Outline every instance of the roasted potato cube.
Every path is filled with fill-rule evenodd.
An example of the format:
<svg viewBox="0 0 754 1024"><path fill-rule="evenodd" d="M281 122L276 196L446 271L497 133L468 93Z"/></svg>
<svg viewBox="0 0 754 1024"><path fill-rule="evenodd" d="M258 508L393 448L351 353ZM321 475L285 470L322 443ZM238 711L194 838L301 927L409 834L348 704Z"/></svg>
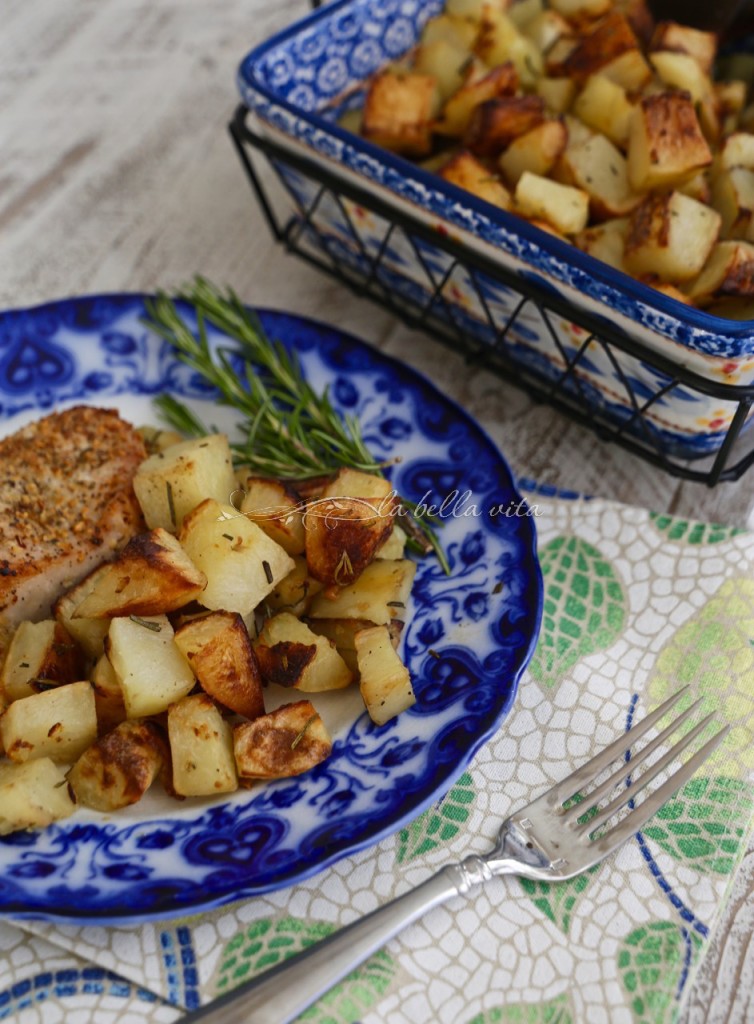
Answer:
<svg viewBox="0 0 754 1024"><path fill-rule="evenodd" d="M204 694L185 697L168 709L168 732L173 774L173 788L179 796L209 796L236 791L238 784L233 748L233 735L231 727L224 719L210 697Z"/></svg>
<svg viewBox="0 0 754 1024"><path fill-rule="evenodd" d="M627 161L619 150L603 135L595 135L585 143L575 146L568 146L563 154L559 167L559 176L563 182L586 192L589 197L590 214L593 220L604 220L629 214L639 203L642 197L632 190L628 180Z"/></svg>
<svg viewBox="0 0 754 1024"><path fill-rule="evenodd" d="M439 93L434 77L425 74L409 73L398 74L384 71L374 78L368 90L363 111L362 132L365 138L394 152L420 157L430 153L432 142L432 122L439 109Z"/></svg>
<svg viewBox="0 0 754 1024"><path fill-rule="evenodd" d="M543 66L542 54L532 39L522 34L508 15L498 8L489 5L485 8L474 47L474 51L488 67L497 67L509 61L513 63L522 85L527 88L533 86L537 78L542 74Z"/></svg>
<svg viewBox="0 0 754 1024"><path fill-rule="evenodd" d="M127 718L123 692L117 677L107 656L103 654L95 665L91 678L94 693L99 735L106 734Z"/></svg>
<svg viewBox="0 0 754 1024"><path fill-rule="evenodd" d="M548 73L566 75L582 86L592 75L599 73L629 90L641 89L651 78L651 70L640 50L638 41L627 18L618 11L611 11L594 23L579 37L574 46L560 57L553 48L548 54L547 65Z"/></svg>
<svg viewBox="0 0 754 1024"><path fill-rule="evenodd" d="M230 506L208 499L186 516L179 538L190 559L207 576L207 585L199 598L200 603L211 610L235 611L246 616L257 606L294 567L293 560L282 547L269 538L260 527Z"/></svg>
<svg viewBox="0 0 754 1024"><path fill-rule="evenodd" d="M360 690L370 717L374 723L381 726L416 702L408 670L401 661L393 646L388 629L384 626L376 626L357 633L354 638L360 677Z"/></svg>
<svg viewBox="0 0 754 1024"><path fill-rule="evenodd" d="M133 486L149 529L160 527L172 533L178 533L185 516L201 502L209 498L228 503L236 487L236 483L227 436L223 434L214 434L174 445L150 457L142 463L134 477Z"/></svg>
<svg viewBox="0 0 754 1024"><path fill-rule="evenodd" d="M73 762L97 737L97 721L93 689L88 681L80 681L35 694L14 701L0 717L0 738L7 755L13 761L21 763L30 760L48 757L57 762Z"/></svg>
<svg viewBox="0 0 754 1024"><path fill-rule="evenodd" d="M326 759L332 751L332 741L322 720L310 701L305 700L285 705L252 722L240 724L234 728L234 751L237 770L240 780L285 778L302 774Z"/></svg>
<svg viewBox="0 0 754 1024"><path fill-rule="evenodd" d="M754 134L747 132L736 132L727 138L723 144L719 156L719 164L722 169L730 169L736 167L743 167L754 171Z"/></svg>
<svg viewBox="0 0 754 1024"><path fill-rule="evenodd" d="M433 44L438 41L448 42L457 50L467 55L476 37L478 29L474 19L465 16L455 16L448 10L446 13L430 18L423 27L420 39L420 45ZM479 15L481 18L481 9Z"/></svg>
<svg viewBox="0 0 754 1024"><path fill-rule="evenodd" d="M478 156L496 156L515 139L543 122L545 115L544 101L539 95L529 95L499 97L485 102L476 107L470 119L464 138L464 143L471 152Z"/></svg>
<svg viewBox="0 0 754 1024"><path fill-rule="evenodd" d="M603 75L597 74L589 78L573 104L573 113L596 132L604 135L616 145L625 148L628 142L634 107L623 88Z"/></svg>
<svg viewBox="0 0 754 1024"><path fill-rule="evenodd" d="M9 703L38 692L40 687L45 687L73 682L82 674L83 664L78 648L63 626L54 620L44 620L37 623L26 621L20 623L13 636L0 675L0 691Z"/></svg>
<svg viewBox="0 0 754 1024"><path fill-rule="evenodd" d="M628 173L631 186L635 191L645 191L659 187L671 187L712 163L712 154L701 129L693 103L687 94L665 92L644 97L636 107L631 124L628 153Z"/></svg>
<svg viewBox="0 0 754 1024"><path fill-rule="evenodd" d="M482 103L499 96L512 95L518 86L519 78L513 63L508 61L490 71L485 68L483 75L476 69L471 69L463 86L448 100L434 125L434 130L443 135L453 137L461 137L466 130L474 110Z"/></svg>
<svg viewBox="0 0 754 1024"><path fill-rule="evenodd" d="M714 179L712 187L712 204L722 217L721 235L726 238L746 238L754 241L754 170L741 166L722 170Z"/></svg>
<svg viewBox="0 0 754 1024"><path fill-rule="evenodd" d="M109 628L109 620L101 619L86 619L74 616L76 611L86 597L95 587L101 577L107 573L108 565L102 565L92 572L56 601L53 607L55 617L88 658L97 660L103 652L104 641Z"/></svg>
<svg viewBox="0 0 754 1024"><path fill-rule="evenodd" d="M303 521L304 505L299 495L283 482L250 476L246 478L245 485L246 492L241 503L241 511L289 554L293 556L303 553L305 545L305 537Z"/></svg>
<svg viewBox="0 0 754 1024"><path fill-rule="evenodd" d="M616 218L586 229L574 237L573 242L578 248L617 269L624 270L624 256L625 244L629 226L629 218Z"/></svg>
<svg viewBox="0 0 754 1024"><path fill-rule="evenodd" d="M133 537L118 555L98 577L91 590L74 612L74 619L110 618L132 614L143 616L170 612L184 606L200 596L207 582L205 575L195 567L175 537L161 527Z"/></svg>
<svg viewBox="0 0 754 1024"><path fill-rule="evenodd" d="M507 183L515 188L522 174L527 171L542 176L548 174L565 149L568 141L568 133L563 121L559 119L547 119L541 124L513 140L500 157L498 164Z"/></svg>
<svg viewBox="0 0 754 1024"><path fill-rule="evenodd" d="M700 273L718 237L721 217L712 209L676 191L668 195L651 195L645 198L631 216L625 251L625 263L628 270L638 276L653 274L663 281L677 283L688 280Z"/></svg>
<svg viewBox="0 0 754 1024"><path fill-rule="evenodd" d="M580 189L558 183L526 171L519 180L514 197L516 210L525 217L544 220L560 232L567 235L575 234L584 229L588 220L589 208L589 195Z"/></svg>
<svg viewBox="0 0 754 1024"><path fill-rule="evenodd" d="M315 597L309 613L310 618L344 618L367 619L379 624L386 624L395 618L406 619L405 613L416 569L416 564L408 560L379 560L370 564L355 582L338 590L327 588Z"/></svg>
<svg viewBox="0 0 754 1024"><path fill-rule="evenodd" d="M349 685L353 678L352 673L332 643L325 636L319 635L290 613L283 612L267 620L260 636L254 644L262 675L266 681L287 687L293 687L303 692L316 692L343 688Z"/></svg>
<svg viewBox="0 0 754 1024"><path fill-rule="evenodd" d="M707 205L712 204L712 191L710 181L709 172L705 170L697 172L693 177L682 182L677 186L677 190Z"/></svg>
<svg viewBox="0 0 754 1024"><path fill-rule="evenodd" d="M135 720L123 722L100 739L81 755L69 773L68 780L79 803L102 812L111 812L138 802L169 761L167 746L160 730L150 722Z"/></svg>
<svg viewBox="0 0 754 1024"><path fill-rule="evenodd" d="M166 616L113 618L106 642L106 652L122 689L125 707L129 718L144 717L162 712L172 703L187 695L193 688L196 682L190 667L175 643L173 629Z"/></svg>
<svg viewBox="0 0 754 1024"><path fill-rule="evenodd" d="M324 584L346 585L357 579L372 560L391 532L397 504L394 498L372 499L346 497L342 498L322 498L308 507L306 517L306 559L310 575Z"/></svg>
<svg viewBox="0 0 754 1024"><path fill-rule="evenodd" d="M742 241L725 241L715 245L702 271L685 289L691 299L698 302L730 295L754 297L754 244Z"/></svg>
<svg viewBox="0 0 754 1024"><path fill-rule="evenodd" d="M667 51L660 51L652 54L650 60L660 80L668 87L689 92L693 103L699 103L712 95L712 83L695 59L687 54Z"/></svg>
<svg viewBox="0 0 754 1024"><path fill-rule="evenodd" d="M422 74L432 77L436 84L440 102L445 102L463 85L465 72L465 62L469 55L468 49L461 48L458 41L441 38L436 38L429 41L422 40L416 52L414 70Z"/></svg>
<svg viewBox="0 0 754 1024"><path fill-rule="evenodd" d="M441 178L502 209L509 209L511 204L510 194L498 178L483 164L469 152L462 151L443 164L438 173Z"/></svg>
<svg viewBox="0 0 754 1024"><path fill-rule="evenodd" d="M322 589L323 584L310 577L305 557L298 556L294 559L295 563L294 569L282 580L277 584L275 588L265 599L264 606L274 612L279 611L288 611L297 617L303 615L308 608L314 595ZM378 552L376 557L382 557L382 552L387 545L385 544Z"/></svg>
<svg viewBox="0 0 754 1024"><path fill-rule="evenodd" d="M571 79L562 77L543 77L537 80L535 89L538 95L544 100L546 108L554 114L562 114L570 109L576 95L577 89L575 84Z"/></svg>
<svg viewBox="0 0 754 1024"><path fill-rule="evenodd" d="M714 32L700 30L671 21L661 21L656 26L651 40L650 51L673 51L691 56L706 75L711 74L717 51L718 39Z"/></svg>
<svg viewBox="0 0 754 1024"><path fill-rule="evenodd" d="M338 652L353 674L354 678L358 678L358 665L356 653L355 637L357 633L376 625L373 621L361 619L311 619L307 621L312 631L323 637L327 637L335 646ZM404 623L398 619L393 619L387 626L394 648L398 646Z"/></svg>
<svg viewBox="0 0 754 1024"><path fill-rule="evenodd" d="M44 828L54 822L70 816L76 808L70 792L64 770L49 758L40 758L22 764L0 763L0 836L23 829Z"/></svg>
<svg viewBox="0 0 754 1024"><path fill-rule="evenodd" d="M246 626L238 613L216 611L179 627L173 641L185 657L204 691L220 703L238 714L251 719L264 713L264 698L259 667Z"/></svg>

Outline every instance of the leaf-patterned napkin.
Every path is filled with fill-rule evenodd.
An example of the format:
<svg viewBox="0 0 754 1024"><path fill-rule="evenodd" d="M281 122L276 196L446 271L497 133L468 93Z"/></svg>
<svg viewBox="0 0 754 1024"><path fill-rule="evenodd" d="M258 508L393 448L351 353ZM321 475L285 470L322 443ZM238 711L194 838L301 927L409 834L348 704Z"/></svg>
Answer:
<svg viewBox="0 0 754 1024"><path fill-rule="evenodd" d="M448 861L486 850L504 816L561 778L684 683L733 728L721 751L645 829L605 863L571 882L551 885L504 878L425 916L303 1015L312 1024L635 1024L675 1020L718 920L751 832L754 757L754 534L684 521L602 501L564 501L535 495L540 555L546 587L542 635L510 716L442 800L398 834L297 886L192 918L124 929L25 922L0 926L0 1018L30 1007L21 1020L171 1021L181 1008L203 1003L418 883Z"/></svg>

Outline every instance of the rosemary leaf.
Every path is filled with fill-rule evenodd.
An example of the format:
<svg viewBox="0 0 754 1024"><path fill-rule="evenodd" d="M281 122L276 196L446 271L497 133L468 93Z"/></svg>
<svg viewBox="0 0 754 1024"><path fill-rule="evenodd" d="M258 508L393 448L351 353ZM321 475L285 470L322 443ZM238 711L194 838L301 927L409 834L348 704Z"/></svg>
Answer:
<svg viewBox="0 0 754 1024"><path fill-rule="evenodd" d="M386 464L376 461L364 444L357 417L348 415L341 417L332 406L327 390L317 394L304 375L297 356L267 337L257 316L246 308L232 289L224 293L201 276L174 297L162 292L147 304L147 324L174 347L178 359L217 391L216 404L234 409L243 419L238 433L245 439L232 447L235 460L260 475L305 481L348 467L379 475ZM400 518L409 536L408 549L424 554L434 550L446 574L450 569L430 517L418 514L413 503L400 499L407 515ZM180 400L165 394L155 401L166 422L184 435L200 436L209 430ZM235 347L210 346L209 329L217 329L232 340Z"/></svg>

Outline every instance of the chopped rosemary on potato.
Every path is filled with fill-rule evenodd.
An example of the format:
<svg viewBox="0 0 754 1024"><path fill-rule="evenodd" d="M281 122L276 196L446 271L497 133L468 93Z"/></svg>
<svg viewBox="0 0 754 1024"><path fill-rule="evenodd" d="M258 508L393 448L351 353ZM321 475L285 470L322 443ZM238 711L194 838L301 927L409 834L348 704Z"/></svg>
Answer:
<svg viewBox="0 0 754 1024"><path fill-rule="evenodd" d="M346 414L342 418L332 405L327 390L318 394L305 378L295 354L290 354L281 343L268 339L257 316L247 309L231 289L224 295L218 288L200 277L173 298L162 291L147 305L147 324L174 347L178 358L218 391L217 403L242 413L244 441L231 447L236 460L262 476L303 481L331 473L345 466L378 475L387 464L376 461L364 444L357 417ZM411 549L424 555L433 549L446 573L450 569L430 517L408 500L400 499L405 512L401 519ZM186 405L170 394L156 398L156 405L171 427L189 436L200 436L210 431ZM210 324L235 341L235 347L210 347L206 326ZM185 306L193 306L193 315Z"/></svg>
<svg viewBox="0 0 754 1024"><path fill-rule="evenodd" d="M291 744L291 750L295 749L304 737L307 731L313 722L321 716L315 713L308 719L301 730L294 739Z"/></svg>

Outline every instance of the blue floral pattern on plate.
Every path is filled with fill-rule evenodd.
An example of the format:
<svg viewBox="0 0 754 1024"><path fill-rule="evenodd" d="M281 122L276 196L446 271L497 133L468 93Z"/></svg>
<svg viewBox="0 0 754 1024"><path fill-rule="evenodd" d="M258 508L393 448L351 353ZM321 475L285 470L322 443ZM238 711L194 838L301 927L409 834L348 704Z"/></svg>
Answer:
<svg viewBox="0 0 754 1024"><path fill-rule="evenodd" d="M533 517L506 515L520 500L504 460L478 426L420 375L332 327L278 312L259 312L268 333L296 351L308 378L318 388L329 385L336 408L359 416L371 451L379 458L400 460L390 470L397 490L409 497L437 504L459 491L447 508L441 537L453 571L447 577L433 557L420 560L402 644L418 696L416 706L380 729L371 724L355 692L337 713L322 706L323 717L336 716L332 758L304 776L243 790L229 798L179 803L152 791L135 807L106 818L84 810L42 832L17 833L0 840L0 911L45 918L134 922L223 903L280 887L311 874L399 829L444 793L507 715L538 632L542 599ZM0 418L5 433L54 407L77 402L115 406L132 422L150 421L151 397L167 390L194 402L210 424L221 414L206 389L143 324L144 297L135 295L103 295L54 303L34 309L0 314Z"/></svg>

